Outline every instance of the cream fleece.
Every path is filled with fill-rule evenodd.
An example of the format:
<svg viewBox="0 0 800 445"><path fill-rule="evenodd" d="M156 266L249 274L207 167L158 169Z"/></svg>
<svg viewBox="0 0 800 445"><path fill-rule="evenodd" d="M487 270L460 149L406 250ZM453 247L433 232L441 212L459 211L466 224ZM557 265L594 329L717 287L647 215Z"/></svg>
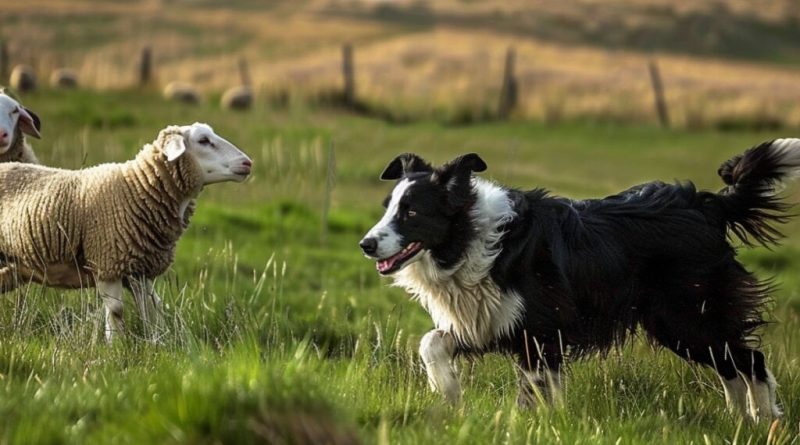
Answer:
<svg viewBox="0 0 800 445"><path fill-rule="evenodd" d="M6 291L28 281L69 288L93 285L95 280L112 281L135 277L153 278L163 273L173 261L176 243L185 229L187 221L186 208L202 189L201 171L191 156L182 156L169 163L160 148L169 133L165 130L154 143L146 145L133 160L123 163L104 164L80 170L66 170L19 163L0 163L0 260L11 265L0 271L0 291Z"/></svg>

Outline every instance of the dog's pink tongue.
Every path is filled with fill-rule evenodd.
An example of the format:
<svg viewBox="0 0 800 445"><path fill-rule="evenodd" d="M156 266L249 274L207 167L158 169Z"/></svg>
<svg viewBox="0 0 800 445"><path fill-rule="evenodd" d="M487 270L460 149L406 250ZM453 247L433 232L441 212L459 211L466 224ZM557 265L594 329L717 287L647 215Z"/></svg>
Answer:
<svg viewBox="0 0 800 445"><path fill-rule="evenodd" d="M390 269L394 266L396 260L396 256L395 256L388 258L388 259L377 262L377 268L380 272L384 272Z"/></svg>

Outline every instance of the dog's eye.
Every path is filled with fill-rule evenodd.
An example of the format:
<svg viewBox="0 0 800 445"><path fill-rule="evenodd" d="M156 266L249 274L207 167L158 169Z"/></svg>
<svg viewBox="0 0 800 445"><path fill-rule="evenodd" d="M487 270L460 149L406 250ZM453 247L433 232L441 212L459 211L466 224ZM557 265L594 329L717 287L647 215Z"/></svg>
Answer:
<svg viewBox="0 0 800 445"><path fill-rule="evenodd" d="M417 212L409 209L406 213L407 217L413 217L417 215Z"/></svg>

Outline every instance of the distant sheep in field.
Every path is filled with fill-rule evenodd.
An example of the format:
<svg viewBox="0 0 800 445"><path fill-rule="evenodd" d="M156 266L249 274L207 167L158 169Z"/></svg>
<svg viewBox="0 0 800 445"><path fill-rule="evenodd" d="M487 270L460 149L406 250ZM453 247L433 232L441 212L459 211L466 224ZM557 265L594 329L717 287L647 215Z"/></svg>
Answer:
<svg viewBox="0 0 800 445"><path fill-rule="evenodd" d="M190 84L185 82L174 81L167 84L163 91L163 97L168 100L193 105L199 104L202 100L202 96L196 88Z"/></svg>
<svg viewBox="0 0 800 445"><path fill-rule="evenodd" d="M10 75L9 83L11 87L20 92L29 92L35 90L37 86L37 80L35 72L29 65L16 65L13 69Z"/></svg>
<svg viewBox="0 0 800 445"><path fill-rule="evenodd" d="M39 117L32 111L22 106L18 100L7 90L0 88L0 162L18 162L38 164L39 162L25 137L25 133L36 138L40 138L41 123Z"/></svg>
<svg viewBox="0 0 800 445"><path fill-rule="evenodd" d="M170 126L161 131L154 143L146 144L134 159L123 163L110 163L80 170L68 170L16 163L0 164L0 292L8 292L25 283L32 282L54 287L69 288L96 287L104 303L106 312L106 337L110 342L115 333L123 331L122 305L122 288L127 288L133 295L147 329L163 327L160 300L153 287L153 279L166 271L173 261L176 243L186 228L186 212L205 185L227 181L243 181L251 171L251 160L233 144L215 134L211 127L205 124L196 123L188 126ZM153 326L148 321L151 314L155 317Z"/></svg>
<svg viewBox="0 0 800 445"><path fill-rule="evenodd" d="M228 89L223 95L221 99L221 104L223 108L237 110L246 110L251 108L254 101L253 92L251 88L247 86L239 86Z"/></svg>
<svg viewBox="0 0 800 445"><path fill-rule="evenodd" d="M75 70L67 68L60 68L52 71L50 78L50 86L54 88L59 88L70 89L78 87L78 74Z"/></svg>

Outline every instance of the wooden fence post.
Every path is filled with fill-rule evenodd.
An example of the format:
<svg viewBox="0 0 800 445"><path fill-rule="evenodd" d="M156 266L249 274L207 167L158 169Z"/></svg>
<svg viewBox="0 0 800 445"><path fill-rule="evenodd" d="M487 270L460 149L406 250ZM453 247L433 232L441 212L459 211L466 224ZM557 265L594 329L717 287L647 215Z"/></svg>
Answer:
<svg viewBox="0 0 800 445"><path fill-rule="evenodd" d="M239 73L240 77L241 85L248 87L252 86L251 85L251 79L246 59L243 56L239 61Z"/></svg>
<svg viewBox="0 0 800 445"><path fill-rule="evenodd" d="M139 69L139 86L146 86L151 83L152 77L152 52L150 47L148 45L142 49L140 62Z"/></svg>
<svg viewBox="0 0 800 445"><path fill-rule="evenodd" d="M0 83L4 84L8 81L8 77L10 73L10 66L8 46L7 42L4 40L0 42Z"/></svg>
<svg viewBox="0 0 800 445"><path fill-rule="evenodd" d="M506 54L505 65L502 84L499 101L498 112L499 119L507 119L510 114L517 105L518 97L518 84L514 74L515 66L515 48L509 47Z"/></svg>
<svg viewBox="0 0 800 445"><path fill-rule="evenodd" d="M657 63L653 60L651 60L648 65L651 82L653 90L656 109L657 114L662 127L669 128L670 124L668 110L664 94L664 90L662 81Z"/></svg>
<svg viewBox="0 0 800 445"><path fill-rule="evenodd" d="M355 80L353 60L353 49L351 43L346 43L342 49L342 58L343 88L343 100L346 105L353 105L355 102Z"/></svg>

